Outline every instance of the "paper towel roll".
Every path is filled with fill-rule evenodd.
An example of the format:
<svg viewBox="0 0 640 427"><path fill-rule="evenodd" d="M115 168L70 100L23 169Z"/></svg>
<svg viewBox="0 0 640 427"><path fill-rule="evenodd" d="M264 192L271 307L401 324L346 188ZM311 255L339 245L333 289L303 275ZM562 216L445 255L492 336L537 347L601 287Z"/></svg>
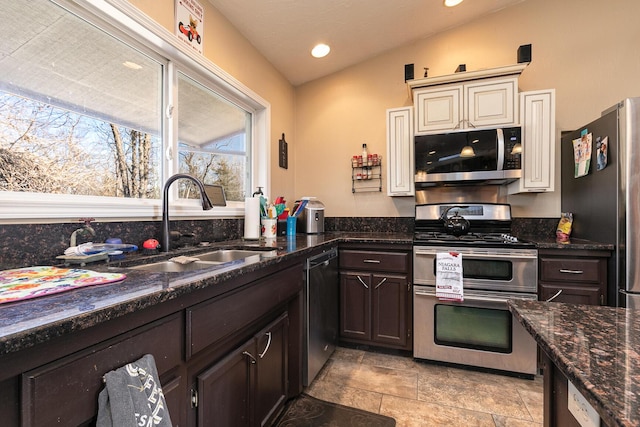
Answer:
<svg viewBox="0 0 640 427"><path fill-rule="evenodd" d="M244 239L259 239L260 235L260 198L258 197L245 198L245 211L244 234Z"/></svg>

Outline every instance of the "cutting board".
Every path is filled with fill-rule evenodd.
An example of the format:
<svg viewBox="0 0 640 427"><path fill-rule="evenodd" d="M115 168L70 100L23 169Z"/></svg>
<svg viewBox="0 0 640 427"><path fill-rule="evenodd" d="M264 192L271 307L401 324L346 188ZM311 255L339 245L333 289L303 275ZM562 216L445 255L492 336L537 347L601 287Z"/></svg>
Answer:
<svg viewBox="0 0 640 427"><path fill-rule="evenodd" d="M0 304L34 298L72 290L87 286L119 282L125 279L127 275L120 273L104 273L81 269L69 268L62 268L50 266L36 266L24 268L0 271Z"/></svg>

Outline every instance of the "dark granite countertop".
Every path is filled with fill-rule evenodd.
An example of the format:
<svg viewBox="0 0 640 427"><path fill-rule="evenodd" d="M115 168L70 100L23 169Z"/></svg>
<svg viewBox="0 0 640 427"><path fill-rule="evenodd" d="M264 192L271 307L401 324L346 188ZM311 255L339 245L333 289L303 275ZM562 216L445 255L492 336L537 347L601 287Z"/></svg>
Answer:
<svg viewBox="0 0 640 427"><path fill-rule="evenodd" d="M610 426L640 426L640 311L618 308L516 300L509 300L509 306L511 311L532 335L554 363L576 387L597 411L605 423Z"/></svg>
<svg viewBox="0 0 640 427"><path fill-rule="evenodd" d="M124 262L107 264L90 264L81 268L106 272L125 272L128 278L118 283L87 287L34 299L0 305L0 356L32 347L43 342L111 320L139 310L144 309L198 290L216 285L247 273L297 257L302 257L318 249L343 242L398 244L412 244L413 235L404 233L359 233L333 232L319 235L297 235L295 239L279 237L274 241L232 241L220 242L204 248L185 249L165 254L165 258L224 248L236 248L259 247L264 250L272 246L277 252L276 256L264 256L241 260L203 270L180 273L157 273L125 268L132 264L158 258L132 254Z"/></svg>
<svg viewBox="0 0 640 427"><path fill-rule="evenodd" d="M597 250L614 251L614 245L612 244L603 243L582 239L572 238L567 242L560 242L556 240L554 236L533 236L524 234L518 236L520 239L534 243L538 249L557 249L580 250Z"/></svg>

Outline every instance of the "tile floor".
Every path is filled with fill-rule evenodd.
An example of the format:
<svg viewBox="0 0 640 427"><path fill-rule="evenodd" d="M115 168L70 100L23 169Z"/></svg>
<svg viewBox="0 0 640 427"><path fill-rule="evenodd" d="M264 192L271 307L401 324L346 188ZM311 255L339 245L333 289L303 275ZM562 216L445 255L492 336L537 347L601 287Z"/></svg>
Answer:
<svg viewBox="0 0 640 427"><path fill-rule="evenodd" d="M383 354L357 349L339 348L305 392L317 398L394 417L397 427L440 426L539 427L543 424L542 376L536 376L534 380L522 379L414 361L411 357Z"/></svg>

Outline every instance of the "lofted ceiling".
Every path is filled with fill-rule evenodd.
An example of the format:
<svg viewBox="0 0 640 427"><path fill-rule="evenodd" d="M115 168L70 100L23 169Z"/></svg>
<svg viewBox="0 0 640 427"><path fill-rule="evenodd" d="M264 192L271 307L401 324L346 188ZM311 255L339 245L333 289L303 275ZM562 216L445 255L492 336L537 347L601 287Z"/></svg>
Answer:
<svg viewBox="0 0 640 427"><path fill-rule="evenodd" d="M332 73L392 49L430 36L526 0L467 0L453 8L444 8L442 0L219 0L208 0L295 86ZM326 58L314 59L309 52L316 43L328 43L332 50Z"/></svg>

